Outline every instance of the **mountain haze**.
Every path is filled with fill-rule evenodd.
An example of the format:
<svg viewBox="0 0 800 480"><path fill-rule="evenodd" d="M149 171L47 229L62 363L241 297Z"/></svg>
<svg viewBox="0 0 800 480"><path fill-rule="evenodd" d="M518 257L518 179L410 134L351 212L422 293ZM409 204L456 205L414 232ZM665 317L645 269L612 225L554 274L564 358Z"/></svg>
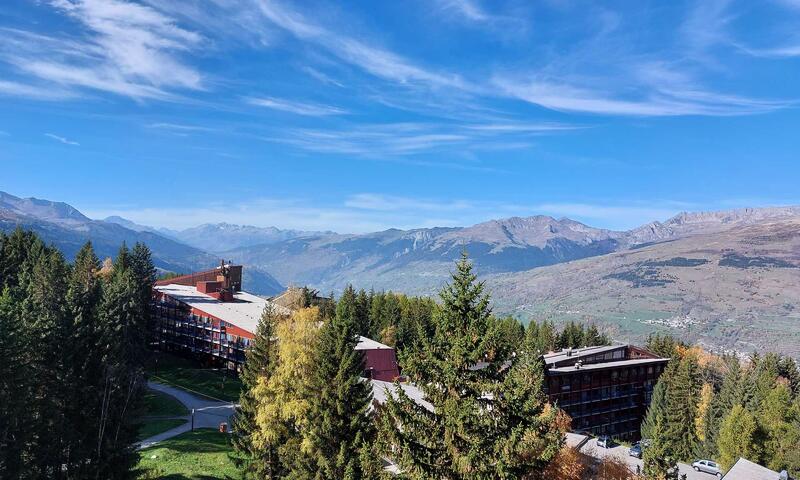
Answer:
<svg viewBox="0 0 800 480"><path fill-rule="evenodd" d="M275 294L287 285L307 285L325 292L340 291L349 284L362 288L433 296L449 278L455 262L466 249L492 294L495 312L525 319L579 320L595 322L619 339L641 341L652 331L664 331L707 344L710 348L751 351L770 346L800 357L800 207L748 208L714 212L684 212L664 221L655 221L627 231L601 230L567 218L543 216L515 217L488 221L466 227L394 229L364 234L341 234L225 224L207 224L181 231L155 229L112 216L103 221L91 220L67 204L0 193L0 230L9 231L19 226L33 230L72 258L85 241L91 239L100 256L113 256L121 243L145 242L152 249L156 265L163 270L185 273L215 266L221 258L244 264L245 288L259 294Z"/></svg>
<svg viewBox="0 0 800 480"><path fill-rule="evenodd" d="M216 224L205 224L179 231L169 231L170 236L186 244L211 252L220 252L243 247L271 244L296 238L328 234L332 232L310 232L294 230L284 230L273 227L259 227L248 225L238 225L226 223L218 223Z"/></svg>
<svg viewBox="0 0 800 480"><path fill-rule="evenodd" d="M729 349L739 351L777 350L800 358L800 216L761 217L757 220L752 216L735 221L726 229L699 233L610 254L522 272L506 273L485 277L497 310L529 318L549 318L557 321L578 320L596 322L613 331L618 337L642 341L652 331L671 332L693 341L699 341L715 349Z"/></svg>
<svg viewBox="0 0 800 480"><path fill-rule="evenodd" d="M19 227L36 232L45 242L57 246L68 259L72 259L86 241L91 240L98 257L114 257L124 241L129 247L138 242L143 242L151 249L155 266L163 270L184 273L206 269L217 265L220 257L182 243L145 227L140 230L128 228L118 223L121 218L110 221L92 220L73 207L65 203L33 198L20 198L0 191L0 231L10 232ZM283 286L268 273L252 267L245 272L245 281L255 293L274 294L283 290Z"/></svg>

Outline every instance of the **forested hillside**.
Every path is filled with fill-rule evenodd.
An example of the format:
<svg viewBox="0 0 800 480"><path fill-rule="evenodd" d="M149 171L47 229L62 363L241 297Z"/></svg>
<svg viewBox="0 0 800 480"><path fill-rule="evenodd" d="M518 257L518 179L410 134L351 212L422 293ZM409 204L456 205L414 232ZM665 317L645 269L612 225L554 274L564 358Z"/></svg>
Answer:
<svg viewBox="0 0 800 480"><path fill-rule="evenodd" d="M120 249L111 268L101 270L101 264L90 243L85 244L76 255L74 263L69 264L59 250L47 246L33 233L17 230L8 236L0 234L0 341L0 478L16 479L57 478L131 478L137 457L134 448L137 432L136 418L145 384L144 371L152 283L155 277L150 251L142 244Z"/></svg>

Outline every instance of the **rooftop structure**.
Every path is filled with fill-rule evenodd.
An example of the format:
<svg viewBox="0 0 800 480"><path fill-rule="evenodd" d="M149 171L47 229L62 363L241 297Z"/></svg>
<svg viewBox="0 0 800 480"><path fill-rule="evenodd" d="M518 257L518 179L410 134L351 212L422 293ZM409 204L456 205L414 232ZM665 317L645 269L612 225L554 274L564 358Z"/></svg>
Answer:
<svg viewBox="0 0 800 480"><path fill-rule="evenodd" d="M223 321L252 333L255 329L262 314L267 305L272 305L280 314L287 314L291 313L290 309L275 304L261 297L242 291L234 293L231 301L224 301L213 297L194 286L175 284L156 285L153 290L164 296L188 306L196 310L201 311L218 320ZM197 284L203 285L204 281Z"/></svg>
<svg viewBox="0 0 800 480"><path fill-rule="evenodd" d="M237 370L245 360L245 352L251 341L261 316L266 307L271 306L278 314L288 315L292 312L291 308L241 290L242 267L223 263L219 267L206 271L159 281L153 286L153 300L154 322L152 329L152 344L159 349L179 352L194 356L206 363ZM400 375L394 348L361 336L355 349L363 352L365 365L364 377L377 380L392 381Z"/></svg>
<svg viewBox="0 0 800 480"><path fill-rule="evenodd" d="M784 471L779 473L740 457L731 469L724 475L723 480L789 480L788 474Z"/></svg>
<svg viewBox="0 0 800 480"><path fill-rule="evenodd" d="M549 399L565 411L572 419L572 429L579 431L585 431L597 435L607 434L622 439L638 439L640 425L650 401L653 388L669 359L659 357L644 349L629 345L618 345L589 347L574 349L567 349L544 355L546 379L545 386Z"/></svg>
<svg viewBox="0 0 800 480"><path fill-rule="evenodd" d="M372 380L373 401L379 404L384 404L390 396L395 397L398 386L392 382L377 380ZM399 386L407 396L419 405L432 412L434 410L432 405L424 397L424 393L415 385L408 383L401 383Z"/></svg>

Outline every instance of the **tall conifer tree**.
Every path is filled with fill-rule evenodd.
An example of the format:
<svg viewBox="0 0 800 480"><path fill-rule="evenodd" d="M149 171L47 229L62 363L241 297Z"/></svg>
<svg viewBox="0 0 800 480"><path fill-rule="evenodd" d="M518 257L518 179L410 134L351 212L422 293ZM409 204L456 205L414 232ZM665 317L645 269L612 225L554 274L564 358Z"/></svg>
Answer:
<svg viewBox="0 0 800 480"><path fill-rule="evenodd" d="M487 355L492 341L489 330L489 299L482 283L477 281L470 262L464 254L452 277L452 282L443 288L440 294L442 304L434 316L434 334L429 338L422 338L413 355L403 355L405 371L424 393L430 408L418 404L398 389L389 397L381 416L380 434L389 454L396 460L408 479L504 479L535 478L560 449L563 434L555 425L556 411L546 403L542 390L542 368L537 359L527 355L511 356L509 351L496 353L493 360Z"/></svg>
<svg viewBox="0 0 800 480"><path fill-rule="evenodd" d="M372 396L370 385L361 378L364 371L364 360L362 352L354 349L359 342L357 310L357 297L350 286L343 294L336 307L336 315L322 327L316 353L316 366L313 377L315 395L311 396L310 417L308 436L313 446L313 453L317 466L316 479L335 480L345 478L356 480L363 478L358 452L364 440L373 438L373 429L369 412Z"/></svg>

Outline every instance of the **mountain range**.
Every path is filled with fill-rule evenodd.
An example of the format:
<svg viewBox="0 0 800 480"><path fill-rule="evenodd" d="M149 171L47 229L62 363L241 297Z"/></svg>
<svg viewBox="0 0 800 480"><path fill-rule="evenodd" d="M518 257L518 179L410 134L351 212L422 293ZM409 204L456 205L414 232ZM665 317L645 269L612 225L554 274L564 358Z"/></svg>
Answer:
<svg viewBox="0 0 800 480"><path fill-rule="evenodd" d="M206 269L218 265L220 257L180 242L150 227L130 228L124 223L90 219L73 207L65 203L31 198L20 198L0 191L0 231L9 232L18 227L34 231L47 243L56 245L70 261L87 240L91 240L98 256L102 258L115 256L123 242L129 246L142 241L151 249L155 266L163 271L180 272L190 272ZM282 291L284 287L268 273L256 267L245 270L243 282L266 294L272 294Z"/></svg>
<svg viewBox="0 0 800 480"><path fill-rule="evenodd" d="M595 228L570 219L535 216L492 220L467 227L394 230L363 234L345 234L211 223L180 231L152 228L119 217L91 220L66 203L20 198L0 192L0 231L20 226L33 229L71 257L86 239L92 239L100 256L113 256L121 242L143 241L151 247L157 267L183 273L215 265L221 257L245 265L245 287L258 294L272 295L287 285L308 285L324 292L341 290L348 284L363 288L433 296L447 279L462 251L467 251L492 295L495 312L527 319L579 320L597 323L619 339L640 341L652 331L669 331L712 348L751 351L767 347L800 357L800 207L749 208L715 212L683 212L663 222L654 221L626 232Z"/></svg>

